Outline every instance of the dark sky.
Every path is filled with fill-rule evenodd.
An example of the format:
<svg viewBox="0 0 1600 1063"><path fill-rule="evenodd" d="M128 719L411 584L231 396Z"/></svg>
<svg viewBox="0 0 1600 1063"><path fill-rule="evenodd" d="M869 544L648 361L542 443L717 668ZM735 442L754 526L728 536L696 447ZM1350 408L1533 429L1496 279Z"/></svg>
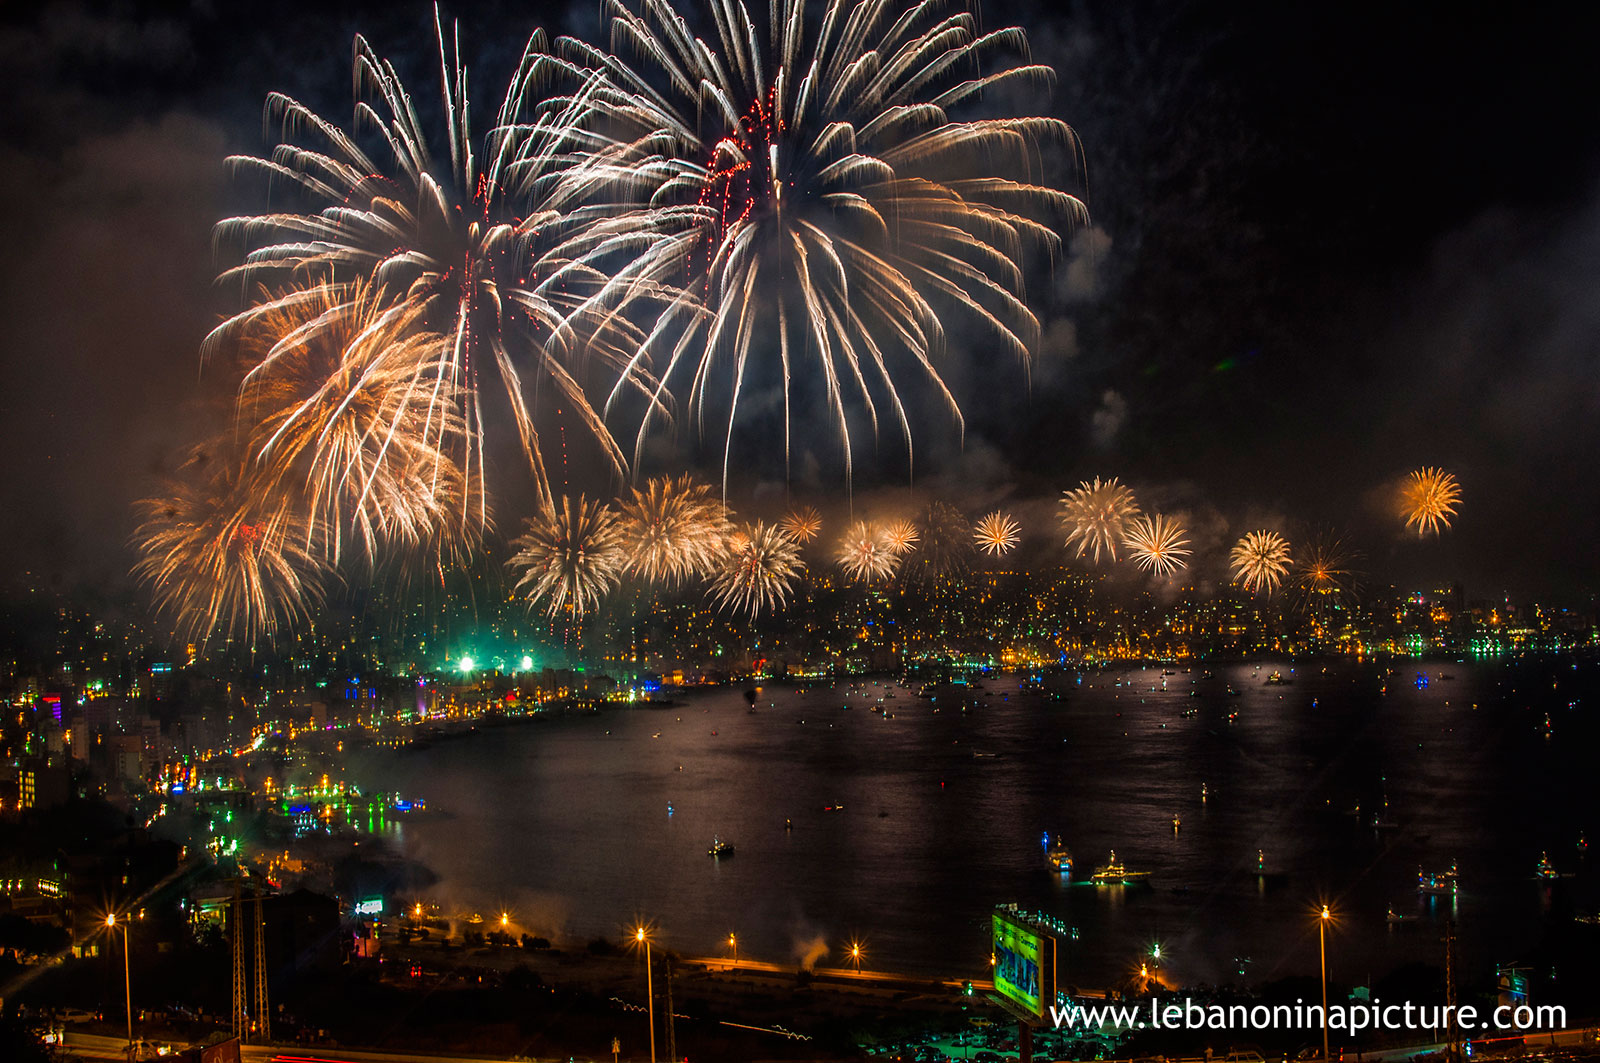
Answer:
<svg viewBox="0 0 1600 1063"><path fill-rule="evenodd" d="M1600 439L1600 83L1592 53L1600 22L1591 5L1452 5L1102 2L985 6L986 25L1025 24L1037 59L1055 65L1060 81L1052 106L1083 138L1094 224L1029 291L1047 335L1030 387L1019 370L958 348L947 370L969 417L964 450L935 416L919 425L918 486L989 497L1048 497L1083 476L1120 474L1149 499L1238 533L1249 520L1341 525L1357 538L1377 581L1463 578L1471 595L1576 595L1600 588L1594 465ZM416 93L430 92L431 6L417 3L7 4L0 14L0 317L5 369L0 395L0 443L11 462L0 499L0 557L66 581L125 581L131 503L199 432L199 340L230 304L212 283L220 262L209 241L215 219L260 206L256 191L225 177L223 155L266 150L260 107L267 90L285 89L341 123L350 115L350 37L359 29L408 70ZM482 109L532 26L590 32L598 5L455 4ZM1466 499L1457 527L1438 544L1409 545L1381 512L1381 489L1418 464L1442 464L1460 475ZM905 481L903 457L886 447L876 474L868 454L860 489Z"/></svg>

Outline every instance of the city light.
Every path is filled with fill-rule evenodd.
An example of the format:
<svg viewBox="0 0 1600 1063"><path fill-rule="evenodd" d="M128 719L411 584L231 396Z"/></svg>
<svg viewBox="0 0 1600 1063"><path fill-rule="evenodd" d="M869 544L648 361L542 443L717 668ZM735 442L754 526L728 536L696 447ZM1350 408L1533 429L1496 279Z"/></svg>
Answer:
<svg viewBox="0 0 1600 1063"><path fill-rule="evenodd" d="M470 656L463 656L459 663L459 670L464 674L470 673L474 669L475 665L474 659Z"/></svg>

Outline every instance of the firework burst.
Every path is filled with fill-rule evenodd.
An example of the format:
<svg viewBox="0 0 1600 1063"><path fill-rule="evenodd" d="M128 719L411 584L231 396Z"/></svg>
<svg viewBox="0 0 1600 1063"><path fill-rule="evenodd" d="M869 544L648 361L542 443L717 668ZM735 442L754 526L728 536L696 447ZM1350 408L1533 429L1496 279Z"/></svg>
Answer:
<svg viewBox="0 0 1600 1063"><path fill-rule="evenodd" d="M967 570L975 556L972 526L959 510L945 502L933 501L923 511L920 521L922 532L921 541L914 553L907 560L907 575L920 580L934 580Z"/></svg>
<svg viewBox="0 0 1600 1063"><path fill-rule="evenodd" d="M321 600L326 571L318 554L314 522L279 492L269 491L258 466L225 441L194 450L165 497L149 498L136 504L142 520L133 538L141 556L133 572L152 587L157 609L171 617L182 637L201 643L217 632L252 642L300 619Z"/></svg>
<svg viewBox="0 0 1600 1063"><path fill-rule="evenodd" d="M804 506L791 511L779 524L784 533L797 543L803 545L809 544L821 533L822 521L820 513L813 506Z"/></svg>
<svg viewBox="0 0 1600 1063"><path fill-rule="evenodd" d="M881 531L865 522L855 522L846 532L835 555L838 563L850 578L864 582L887 579L893 576L899 565L900 557L892 548Z"/></svg>
<svg viewBox="0 0 1600 1063"><path fill-rule="evenodd" d="M414 548L424 543L445 541L450 518L466 509L467 478L448 452L464 430L458 415L443 402L430 412L416 396L418 383L437 377L443 366L415 356L412 349L435 350L437 337L417 329L409 314L390 315L379 293L359 284L322 286L273 298L238 331L238 350L246 365L237 410L251 431L251 451L264 472L263 488L304 489L315 526L325 529L330 560L340 561L347 528L372 561L382 544ZM469 551L483 524L473 521L460 530ZM426 425L430 415L438 420L433 432Z"/></svg>
<svg viewBox="0 0 1600 1063"><path fill-rule="evenodd" d="M1158 577L1166 577L1185 567L1191 552L1183 525L1175 520L1160 514L1152 516L1138 516L1128 522L1124 542L1131 561L1141 569Z"/></svg>
<svg viewBox="0 0 1600 1063"><path fill-rule="evenodd" d="M1066 545L1075 548L1075 556L1081 557L1088 552L1097 565L1103 552L1114 562L1117 558L1118 547L1125 541L1127 526L1141 512L1132 491L1114 477L1108 480L1083 481L1078 488L1064 494L1060 509L1061 522L1067 534Z"/></svg>
<svg viewBox="0 0 1600 1063"><path fill-rule="evenodd" d="M1242 581L1247 591L1253 594L1264 591L1271 594L1289 573L1292 562L1289 543L1280 535L1272 531L1262 530L1244 534L1230 552L1230 564L1233 577Z"/></svg>
<svg viewBox="0 0 1600 1063"><path fill-rule="evenodd" d="M1059 222L1077 223L1087 215L1080 199L1028 177L1040 171L1039 142L1077 143L1069 127L1052 117L968 115L977 99L996 100L1002 85L1039 93L1054 80L1049 68L1005 59L1026 54L1026 35L1016 27L984 32L975 13L936 1L905 8L882 0L830 0L815 7L800 0L774 0L765 17L741 4L706 4L715 33L702 40L667 0L643 0L636 11L622 0L606 0L614 55L568 38L557 43L580 85L593 86L597 69L613 91L595 91L592 151L571 175L591 193L640 212L671 238L658 246L651 264L681 281L686 293L663 313L640 356L658 368L663 390L687 378L690 404L703 424L711 369L722 360L732 367L723 476L741 400L762 372L783 384L785 455L790 449L790 380L793 361L810 354L850 468L846 403L859 402L876 434L881 405L911 448L911 423L899 396L905 370L924 380L959 423L960 409L933 363L943 341L942 311L971 314L1005 352L1026 360L1040 329L1024 301L1022 260L1029 246L1057 249Z"/></svg>
<svg viewBox="0 0 1600 1063"><path fill-rule="evenodd" d="M531 602L545 601L547 611L552 618L566 611L576 618L596 606L604 595L617 585L626 562L625 532L618 514L600 500L590 501L581 496L565 496L527 521L526 532L512 544L517 551L509 563L514 573L521 573L515 588Z"/></svg>
<svg viewBox="0 0 1600 1063"><path fill-rule="evenodd" d="M656 290L625 268L603 272L592 264L596 253L622 237L614 220L568 207L558 174L572 162L574 115L585 106L581 95L535 106L529 102L545 72L564 67L547 54L541 34L530 38L482 145L473 135L458 41L448 43L436 15L447 155L434 155L411 97L393 68L359 35L355 42L356 129L375 132L384 150L370 157L353 136L281 92L268 95L267 115L285 130L286 139L268 157L231 157L230 167L287 188L289 201L305 207L225 220L217 228L218 240L246 247L244 262L222 275L248 292L254 282L295 284L249 307L208 336L206 350L216 350L259 315L273 313L322 285L332 297L349 290L343 281L361 277L394 297L374 326L426 335L432 342L386 345L372 367L415 374L414 398L423 410L421 443L444 449L456 423L464 429L455 459L472 485L463 495L479 505L479 523L487 520L482 489L485 381L497 378L543 503L551 504L532 403L534 381L589 433L619 471L625 460L580 383L579 353L591 356L650 395L654 383L626 357L643 339L624 312L639 295ZM632 241L649 240L629 226Z"/></svg>
<svg viewBox="0 0 1600 1063"><path fill-rule="evenodd" d="M1454 476L1439 468L1425 467L1411 473L1401 488L1400 506L1407 528L1415 527L1420 538L1430 533L1437 534L1450 527L1461 498L1461 490Z"/></svg>
<svg viewBox="0 0 1600 1063"><path fill-rule="evenodd" d="M1017 521L1002 511L996 510L987 514L978 521L974 530L975 545L984 553L992 557L1001 557L1011 552L1020 542L1021 528Z"/></svg>
<svg viewBox="0 0 1600 1063"><path fill-rule="evenodd" d="M732 535L710 588L721 608L733 608L747 613L753 618L762 611L782 608L802 567L798 544L779 527L758 522L744 526Z"/></svg>
<svg viewBox="0 0 1600 1063"><path fill-rule="evenodd" d="M897 520L887 525L883 530L883 537L890 550L897 555L904 555L912 551L917 545L920 539L917 523L910 520Z"/></svg>
<svg viewBox="0 0 1600 1063"><path fill-rule="evenodd" d="M1294 570L1295 583L1308 606L1334 595L1354 593L1356 587L1356 573L1353 567L1360 556L1347 547L1343 539L1332 533L1326 532L1314 537L1302 552L1298 566Z"/></svg>
<svg viewBox="0 0 1600 1063"><path fill-rule="evenodd" d="M726 508L707 484L696 482L688 474L675 478L662 477L650 480L643 489L633 488L630 497L621 504L628 572L653 583L675 584L711 573L720 563L730 527Z"/></svg>

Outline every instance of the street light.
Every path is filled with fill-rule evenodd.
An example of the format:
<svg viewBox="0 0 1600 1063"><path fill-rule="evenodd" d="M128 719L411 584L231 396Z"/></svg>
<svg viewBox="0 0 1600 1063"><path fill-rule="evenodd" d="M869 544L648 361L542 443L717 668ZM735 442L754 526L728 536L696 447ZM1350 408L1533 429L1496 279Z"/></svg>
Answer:
<svg viewBox="0 0 1600 1063"><path fill-rule="evenodd" d="M852 942L850 950L850 954L856 971L859 975L862 949L859 942Z"/></svg>
<svg viewBox="0 0 1600 1063"><path fill-rule="evenodd" d="M732 950L733 958L733 966L737 966L738 962L737 943L735 935L730 933L728 939L728 944Z"/></svg>
<svg viewBox="0 0 1600 1063"><path fill-rule="evenodd" d="M124 941L125 1002L127 1022L127 1036L130 1058L132 1053L133 1039L131 1003L131 980L129 972L128 945L128 928L126 922L121 927L123 933ZM106 927L114 933L117 926L116 916L114 912L107 915L105 923Z"/></svg>
<svg viewBox="0 0 1600 1063"><path fill-rule="evenodd" d="M1319 920L1319 949L1321 965L1322 994L1323 1044L1323 1057L1324 1063L1329 1059L1327 982L1325 932L1332 913L1325 903L1321 909Z"/></svg>
<svg viewBox="0 0 1600 1063"><path fill-rule="evenodd" d="M644 944L646 955L647 987L647 1009L649 1025L649 1038L651 1063L656 1063L655 1031L653 1013L653 976L651 958L650 942L644 927L640 926L636 929L635 940Z"/></svg>

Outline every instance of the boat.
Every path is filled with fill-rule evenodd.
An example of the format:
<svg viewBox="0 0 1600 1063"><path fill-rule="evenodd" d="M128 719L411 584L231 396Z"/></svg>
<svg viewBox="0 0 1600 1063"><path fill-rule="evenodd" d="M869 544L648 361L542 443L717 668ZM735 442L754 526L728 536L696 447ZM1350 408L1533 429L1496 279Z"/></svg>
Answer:
<svg viewBox="0 0 1600 1063"><path fill-rule="evenodd" d="M1386 914L1386 922L1391 925L1401 924L1413 921L1417 918L1415 915L1397 913L1391 906Z"/></svg>
<svg viewBox="0 0 1600 1063"><path fill-rule="evenodd" d="M1073 867L1073 860L1069 849L1064 845L1058 843L1049 848L1046 854L1047 861L1052 868L1063 875L1069 875Z"/></svg>
<svg viewBox="0 0 1600 1063"><path fill-rule="evenodd" d="M1552 864L1547 853L1542 853L1535 871L1535 878L1544 880L1560 878L1560 874Z"/></svg>
<svg viewBox="0 0 1600 1063"><path fill-rule="evenodd" d="M1454 896L1458 891L1458 881L1456 867L1453 863L1448 872L1427 872L1419 867L1417 891L1420 896Z"/></svg>
<svg viewBox="0 0 1600 1063"><path fill-rule="evenodd" d="M1134 871L1127 868L1118 860L1114 850L1109 853L1107 863L1095 869L1088 881L1096 885L1106 885L1143 884L1148 878L1150 873L1145 871Z"/></svg>
<svg viewBox="0 0 1600 1063"><path fill-rule="evenodd" d="M708 850L708 855L714 858L719 859L730 857L735 854L735 849L733 845L714 836L713 846Z"/></svg>
<svg viewBox="0 0 1600 1063"><path fill-rule="evenodd" d="M1284 681L1279 671L1273 671L1268 677L1265 682L1268 684L1273 684L1275 685L1282 684Z"/></svg>

